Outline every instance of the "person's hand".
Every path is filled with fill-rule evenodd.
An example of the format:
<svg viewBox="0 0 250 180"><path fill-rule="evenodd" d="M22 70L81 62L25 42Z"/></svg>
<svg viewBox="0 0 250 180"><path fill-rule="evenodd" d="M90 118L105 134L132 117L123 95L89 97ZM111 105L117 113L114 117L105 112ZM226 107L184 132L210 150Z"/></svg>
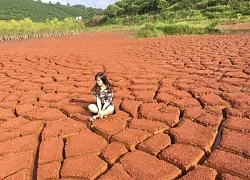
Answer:
<svg viewBox="0 0 250 180"><path fill-rule="evenodd" d="M103 110L100 110L98 114L99 114L100 118L103 118Z"/></svg>

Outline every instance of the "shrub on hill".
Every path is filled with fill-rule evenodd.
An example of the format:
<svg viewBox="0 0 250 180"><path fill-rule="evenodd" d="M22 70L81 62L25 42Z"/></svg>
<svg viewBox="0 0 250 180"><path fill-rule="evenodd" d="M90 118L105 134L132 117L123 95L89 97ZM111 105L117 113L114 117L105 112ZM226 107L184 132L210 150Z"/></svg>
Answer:
<svg viewBox="0 0 250 180"><path fill-rule="evenodd" d="M156 26L153 24L147 23L149 24L145 24L144 27L143 27L138 31L137 36L139 38L147 38L160 37L164 35L162 31L158 30Z"/></svg>

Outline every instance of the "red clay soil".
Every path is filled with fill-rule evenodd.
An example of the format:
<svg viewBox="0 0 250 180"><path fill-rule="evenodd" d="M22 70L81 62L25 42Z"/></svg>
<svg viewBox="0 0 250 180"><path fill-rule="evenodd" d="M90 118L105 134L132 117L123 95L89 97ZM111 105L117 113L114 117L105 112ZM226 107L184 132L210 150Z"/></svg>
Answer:
<svg viewBox="0 0 250 180"><path fill-rule="evenodd" d="M146 180L169 179L250 179L250 60L250 34L225 35L179 36L154 39L131 39L127 33L116 33L98 32L96 33L84 33L80 35L0 43L0 179L8 180L13 179L100 179L104 180L117 179L121 180L134 179ZM91 115L87 108L94 100L91 89L95 83L94 79L95 73L105 71L114 87L114 101L118 113L91 123L87 120Z"/></svg>

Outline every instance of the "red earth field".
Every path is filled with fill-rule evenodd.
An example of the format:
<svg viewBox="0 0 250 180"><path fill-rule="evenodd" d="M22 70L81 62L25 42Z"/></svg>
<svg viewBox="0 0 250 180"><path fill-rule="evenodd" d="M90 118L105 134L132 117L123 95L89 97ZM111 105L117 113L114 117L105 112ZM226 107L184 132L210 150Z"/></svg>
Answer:
<svg viewBox="0 0 250 180"><path fill-rule="evenodd" d="M115 33L100 32L96 33L85 33L81 35L0 43L0 179L8 180L41 179L65 179L139 180L176 179L189 180L204 179L211 180L220 179L229 180L250 179L250 38L250 34L226 35L180 36L155 39L131 39L127 33ZM87 108L88 104L94 101L91 90L95 82L94 77L96 72L105 71L114 87L114 95L117 114L112 115L105 119L99 119L92 123L87 121L91 115Z"/></svg>

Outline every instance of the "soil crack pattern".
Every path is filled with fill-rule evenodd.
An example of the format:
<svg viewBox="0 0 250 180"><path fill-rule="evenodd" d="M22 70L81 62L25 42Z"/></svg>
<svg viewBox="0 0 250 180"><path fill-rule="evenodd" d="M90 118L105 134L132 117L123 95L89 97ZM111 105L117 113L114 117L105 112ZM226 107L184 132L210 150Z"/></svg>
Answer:
<svg viewBox="0 0 250 180"><path fill-rule="evenodd" d="M131 40L128 33L102 32L88 32L81 35L0 43L4 50L0 52L0 135L0 179L87 179L91 180L130 179L146 180L151 179L250 179L250 99L250 75L248 58L250 58L250 34L220 35L178 36L153 39ZM106 73L111 83L114 87L114 103L117 110L116 114L91 122L87 119L92 115L88 110L88 104L95 102L91 90L95 83L94 75L101 71Z"/></svg>

